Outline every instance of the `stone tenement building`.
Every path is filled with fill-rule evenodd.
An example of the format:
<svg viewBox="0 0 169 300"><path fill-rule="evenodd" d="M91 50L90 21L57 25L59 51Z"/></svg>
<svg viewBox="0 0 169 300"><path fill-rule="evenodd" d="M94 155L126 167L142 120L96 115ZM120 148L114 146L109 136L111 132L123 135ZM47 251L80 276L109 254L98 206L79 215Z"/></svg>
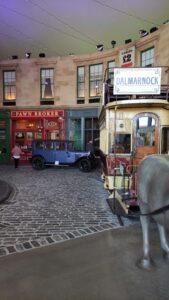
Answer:
<svg viewBox="0 0 169 300"><path fill-rule="evenodd" d="M1 60L0 63L0 162L5 162L10 160L11 154L11 149L16 141L20 144L25 153L22 158L23 162L29 159L31 142L34 139L48 138L51 139L70 139L75 141L76 148L81 149L85 149L86 145L89 140L93 140L93 143L98 147L99 140L98 113L101 101L102 91L102 85L105 77L106 69L109 73L109 77L113 77L113 67L165 66L169 67L169 24L163 24L159 29L155 28L146 36L141 37L136 41L126 40L123 45L117 46L109 50L98 52L88 55L70 55L66 57L38 57L19 59L13 55L13 59Z"/></svg>

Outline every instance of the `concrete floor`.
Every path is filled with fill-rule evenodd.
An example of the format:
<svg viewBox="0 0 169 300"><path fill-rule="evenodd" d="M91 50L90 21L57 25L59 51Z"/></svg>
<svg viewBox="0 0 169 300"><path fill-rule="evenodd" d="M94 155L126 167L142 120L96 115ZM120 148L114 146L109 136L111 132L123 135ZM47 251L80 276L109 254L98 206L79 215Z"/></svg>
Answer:
<svg viewBox="0 0 169 300"><path fill-rule="evenodd" d="M139 269L136 264L142 253L142 237L140 225L134 225L129 227L110 230L100 233L67 241L62 243L28 251L23 253L18 253L6 256L0 258L0 299L5 300L105 300L169 300L169 262L167 263L162 258L157 234L153 227L151 233L152 257L156 263L156 267L149 271Z"/></svg>

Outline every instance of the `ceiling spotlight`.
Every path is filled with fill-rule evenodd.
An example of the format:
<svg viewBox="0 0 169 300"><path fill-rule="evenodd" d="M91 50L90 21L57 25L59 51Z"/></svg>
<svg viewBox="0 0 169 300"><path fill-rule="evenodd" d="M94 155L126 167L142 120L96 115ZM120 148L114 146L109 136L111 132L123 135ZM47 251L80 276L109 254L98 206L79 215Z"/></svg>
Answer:
<svg viewBox="0 0 169 300"><path fill-rule="evenodd" d="M102 44L98 44L97 46L96 44L96 49L101 52L103 51L104 47L104 45Z"/></svg>
<svg viewBox="0 0 169 300"><path fill-rule="evenodd" d="M25 58L30 58L31 54L32 53L29 52L25 53Z"/></svg>
<svg viewBox="0 0 169 300"><path fill-rule="evenodd" d="M111 41L112 48L114 48L116 44L116 41L114 40Z"/></svg>
<svg viewBox="0 0 169 300"><path fill-rule="evenodd" d="M126 39L125 42L125 44L131 43L132 41L132 39Z"/></svg>
<svg viewBox="0 0 169 300"><path fill-rule="evenodd" d="M157 27L153 27L150 29L150 33L152 33L158 30L158 28Z"/></svg>
<svg viewBox="0 0 169 300"><path fill-rule="evenodd" d="M45 57L46 56L45 53L39 53L39 57Z"/></svg>
<svg viewBox="0 0 169 300"><path fill-rule="evenodd" d="M12 59L18 59L18 56L16 55L12 55Z"/></svg>
<svg viewBox="0 0 169 300"><path fill-rule="evenodd" d="M141 29L140 31L139 29L139 33L140 37L144 37L148 35L148 32L145 30Z"/></svg>

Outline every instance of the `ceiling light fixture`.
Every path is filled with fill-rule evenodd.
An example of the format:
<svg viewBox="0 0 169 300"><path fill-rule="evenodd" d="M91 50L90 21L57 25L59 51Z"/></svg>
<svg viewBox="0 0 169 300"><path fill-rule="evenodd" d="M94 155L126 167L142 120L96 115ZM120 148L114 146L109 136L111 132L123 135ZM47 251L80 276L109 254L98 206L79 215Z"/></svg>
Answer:
<svg viewBox="0 0 169 300"><path fill-rule="evenodd" d="M30 52L26 52L25 54L25 58L28 58L29 59L31 55L31 53Z"/></svg>
<svg viewBox="0 0 169 300"><path fill-rule="evenodd" d="M125 42L125 44L131 43L132 41L132 39L126 39Z"/></svg>
<svg viewBox="0 0 169 300"><path fill-rule="evenodd" d="M104 45L102 44L98 44L97 46L96 44L96 49L100 52L102 52L104 48Z"/></svg>
<svg viewBox="0 0 169 300"><path fill-rule="evenodd" d="M145 30L141 29L140 31L139 29L139 33L140 37L144 37L148 35L148 32Z"/></svg>
<svg viewBox="0 0 169 300"><path fill-rule="evenodd" d="M158 28L157 27L153 27L150 29L150 33L152 33L158 30Z"/></svg>
<svg viewBox="0 0 169 300"><path fill-rule="evenodd" d="M39 57L45 57L46 56L45 53L39 53Z"/></svg>
<svg viewBox="0 0 169 300"><path fill-rule="evenodd" d="M12 55L12 59L18 59L18 56L16 55Z"/></svg>
<svg viewBox="0 0 169 300"><path fill-rule="evenodd" d="M112 48L114 48L116 44L116 41L114 40L111 41Z"/></svg>

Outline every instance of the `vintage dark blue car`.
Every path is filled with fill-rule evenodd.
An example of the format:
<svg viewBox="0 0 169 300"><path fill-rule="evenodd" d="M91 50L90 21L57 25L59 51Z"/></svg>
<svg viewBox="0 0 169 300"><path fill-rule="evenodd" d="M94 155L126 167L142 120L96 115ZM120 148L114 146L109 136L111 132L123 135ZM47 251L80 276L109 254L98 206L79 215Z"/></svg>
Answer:
<svg viewBox="0 0 169 300"><path fill-rule="evenodd" d="M69 165L77 165L81 171L88 172L95 166L95 157L92 153L88 152L75 151L74 148L74 144L72 141L64 140L34 140L32 143L32 164L33 168L37 170L41 170L45 168L45 166L49 166L54 165L52 166Z"/></svg>

